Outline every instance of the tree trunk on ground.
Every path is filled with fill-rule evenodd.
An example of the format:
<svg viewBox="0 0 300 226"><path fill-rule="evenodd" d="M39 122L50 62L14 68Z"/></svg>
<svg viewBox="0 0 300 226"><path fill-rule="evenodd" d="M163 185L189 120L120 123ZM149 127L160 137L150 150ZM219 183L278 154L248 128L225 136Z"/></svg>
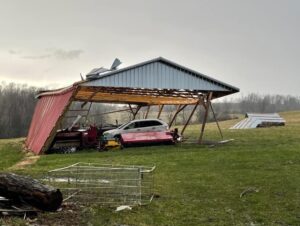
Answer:
<svg viewBox="0 0 300 226"><path fill-rule="evenodd" d="M53 188L53 187L42 184L37 180L33 179L29 177L17 175L12 173L0 173L0 196L4 197L13 201L17 203L26 203L32 206L41 210L50 211L56 211L61 205L63 199L62 194L59 189Z"/></svg>

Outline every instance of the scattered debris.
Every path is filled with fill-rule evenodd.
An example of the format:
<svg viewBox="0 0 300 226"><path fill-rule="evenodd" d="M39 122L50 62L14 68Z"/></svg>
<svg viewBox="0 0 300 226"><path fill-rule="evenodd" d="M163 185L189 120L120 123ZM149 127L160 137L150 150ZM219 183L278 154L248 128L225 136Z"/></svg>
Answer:
<svg viewBox="0 0 300 226"><path fill-rule="evenodd" d="M117 212L125 210L132 210L132 207L131 207L127 205L120 205L122 206L118 206L115 211Z"/></svg>
<svg viewBox="0 0 300 226"><path fill-rule="evenodd" d="M221 145L226 144L230 142L234 141L234 139L226 139L228 140L214 141L203 141L202 144L208 145L209 148L214 147L218 145Z"/></svg>
<svg viewBox="0 0 300 226"><path fill-rule="evenodd" d="M251 193L255 193L259 192L259 189L255 187L248 187L248 188L244 190L244 191L240 193L240 198L241 198L245 195Z"/></svg>
<svg viewBox="0 0 300 226"><path fill-rule="evenodd" d="M16 216L25 216L23 217L30 216L36 216L38 210L32 207L22 203L15 203L11 200L4 197L0 197L0 216L11 216L9 215Z"/></svg>

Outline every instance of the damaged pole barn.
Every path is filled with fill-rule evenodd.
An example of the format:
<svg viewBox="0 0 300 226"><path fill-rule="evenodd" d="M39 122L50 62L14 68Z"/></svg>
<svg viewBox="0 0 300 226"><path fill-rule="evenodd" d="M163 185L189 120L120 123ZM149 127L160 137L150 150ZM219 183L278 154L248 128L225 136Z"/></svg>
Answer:
<svg viewBox="0 0 300 226"><path fill-rule="evenodd" d="M170 129L178 114L189 105L193 106L191 113L179 134L183 134L195 111L198 106L204 107L202 124L199 133L198 143L202 143L206 123L209 109L212 109L211 101L218 98L238 92L238 88L227 84L161 57L150 60L128 67L117 69L120 63L117 59L110 69L100 68L94 69L86 76L86 80L74 83L73 85L60 89L40 92L37 96L38 100L25 144L26 148L37 154L47 153L52 144L57 133L57 131L62 130L62 121L68 112L73 110L69 108L73 102L80 102L82 110L85 105L91 107L92 103L104 103L127 104L134 118L141 108L146 107L148 112L151 106L159 106L158 119L165 105L176 105L177 109L169 125ZM89 110L85 110L85 117L89 115Z"/></svg>

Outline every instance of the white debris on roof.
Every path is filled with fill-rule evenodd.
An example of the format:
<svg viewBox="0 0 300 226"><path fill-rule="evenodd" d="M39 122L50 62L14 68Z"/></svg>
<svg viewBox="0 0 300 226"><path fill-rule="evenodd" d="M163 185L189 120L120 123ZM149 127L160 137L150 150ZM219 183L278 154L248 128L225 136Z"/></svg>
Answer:
<svg viewBox="0 0 300 226"><path fill-rule="evenodd" d="M246 118L236 124L229 129L246 129L262 127L276 126L280 126L285 125L285 120L277 113L267 113L269 114L261 113L246 113Z"/></svg>

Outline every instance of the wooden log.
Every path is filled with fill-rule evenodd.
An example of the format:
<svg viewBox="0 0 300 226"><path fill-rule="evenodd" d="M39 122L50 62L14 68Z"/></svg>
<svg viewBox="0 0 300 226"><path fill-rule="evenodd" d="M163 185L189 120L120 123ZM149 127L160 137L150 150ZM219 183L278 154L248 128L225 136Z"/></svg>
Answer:
<svg viewBox="0 0 300 226"><path fill-rule="evenodd" d="M55 211L61 206L63 198L60 190L43 184L36 180L26 176L22 176L11 173L0 173L0 196L4 197L13 201L17 203L25 203L30 205L38 209L46 211Z"/></svg>

